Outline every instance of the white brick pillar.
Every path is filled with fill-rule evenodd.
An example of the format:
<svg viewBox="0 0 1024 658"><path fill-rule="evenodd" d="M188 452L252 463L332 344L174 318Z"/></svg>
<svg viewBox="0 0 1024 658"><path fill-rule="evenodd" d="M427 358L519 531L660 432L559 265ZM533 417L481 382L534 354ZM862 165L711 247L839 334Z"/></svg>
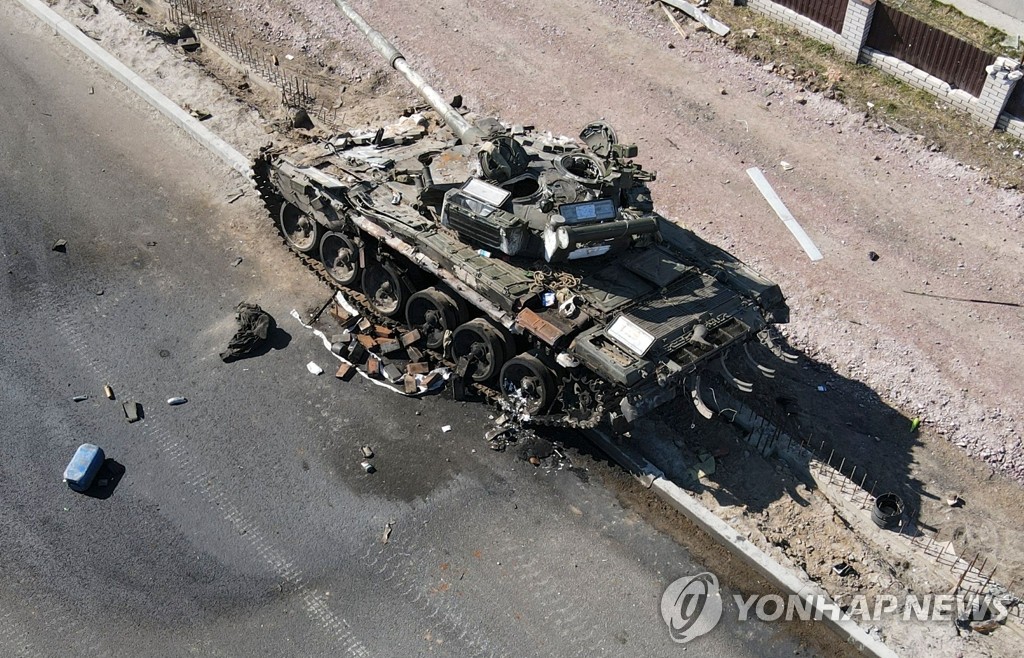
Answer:
<svg viewBox="0 0 1024 658"><path fill-rule="evenodd" d="M837 48L846 60L856 63L860 57L860 52L867 40L871 25L876 4L876 0L849 0L842 30L842 40Z"/></svg>
<svg viewBox="0 0 1024 658"><path fill-rule="evenodd" d="M994 63L986 68L987 76L981 93L975 105L973 114L976 121L989 129L995 128L1000 116L1014 89L1019 80L1024 76L1020 62L1004 57L998 57Z"/></svg>

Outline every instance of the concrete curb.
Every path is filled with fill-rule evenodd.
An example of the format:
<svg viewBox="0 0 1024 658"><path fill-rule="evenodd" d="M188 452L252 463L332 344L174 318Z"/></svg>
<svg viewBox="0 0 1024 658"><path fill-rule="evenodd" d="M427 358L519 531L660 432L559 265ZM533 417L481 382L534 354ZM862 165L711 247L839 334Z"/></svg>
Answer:
<svg viewBox="0 0 1024 658"><path fill-rule="evenodd" d="M831 626L834 631L867 655L883 658L896 658L897 654L880 641L873 638L853 620L837 614L839 607L822 588L810 580L806 575L783 566L719 518L683 489L666 478L659 469L598 430L588 430L587 436L624 468L631 472L640 482L728 549L745 563L767 578L784 592L794 594L810 604L815 612L821 611L821 620Z"/></svg>
<svg viewBox="0 0 1024 658"><path fill-rule="evenodd" d="M101 67L144 100L236 171L251 179L253 174L249 159L200 123L197 119L193 117L74 26L39 0L17 0L23 7L52 28L61 36L88 56Z"/></svg>

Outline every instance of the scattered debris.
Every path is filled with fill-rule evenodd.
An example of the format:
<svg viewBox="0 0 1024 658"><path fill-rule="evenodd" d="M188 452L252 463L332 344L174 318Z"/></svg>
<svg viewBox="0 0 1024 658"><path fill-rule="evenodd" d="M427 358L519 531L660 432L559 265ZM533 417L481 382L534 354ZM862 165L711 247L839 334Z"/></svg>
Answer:
<svg viewBox="0 0 1024 658"><path fill-rule="evenodd" d="M504 448L504 446L498 444L497 439L514 431L513 426L499 424L498 426L491 429L486 432L484 437L491 445L491 449L500 450Z"/></svg>
<svg viewBox="0 0 1024 658"><path fill-rule="evenodd" d="M916 417L911 420L911 424L910 429L911 433L916 432L920 428L922 421L922 417Z"/></svg>
<svg viewBox="0 0 1024 658"><path fill-rule="evenodd" d="M373 464L368 461L362 461L360 464L364 471L369 474L375 472L376 470Z"/></svg>
<svg viewBox="0 0 1024 658"><path fill-rule="evenodd" d="M275 325L274 319L259 306L242 301L236 308L236 318L238 325L238 329L228 344L228 349L220 354L221 360L226 363L242 358L264 342Z"/></svg>
<svg viewBox="0 0 1024 658"><path fill-rule="evenodd" d="M665 4L675 7L693 19L699 22L706 28L712 32L720 36L725 36L729 34L730 28L709 15L701 9L691 3L680 0L660 0Z"/></svg>
<svg viewBox="0 0 1024 658"><path fill-rule="evenodd" d="M110 400L114 400L115 396L114 392L111 386L108 384L103 386L103 390L105 397Z"/></svg>
<svg viewBox="0 0 1024 658"><path fill-rule="evenodd" d="M835 574L840 577L845 577L852 574L854 571L851 565L844 562L841 562L833 565L832 569Z"/></svg>
<svg viewBox="0 0 1024 658"><path fill-rule="evenodd" d="M315 126L308 114L306 110L302 108L297 108L292 115L292 127L298 129L310 130L316 127Z"/></svg>
<svg viewBox="0 0 1024 658"><path fill-rule="evenodd" d="M195 118L200 121L204 121L212 118L212 114L204 110L192 108L186 104L183 107L189 114Z"/></svg>
<svg viewBox="0 0 1024 658"><path fill-rule="evenodd" d="M361 453L365 458L369 459L374 457L374 452L369 446L365 445L361 447Z"/></svg>
<svg viewBox="0 0 1024 658"><path fill-rule="evenodd" d="M412 362L407 365L406 370L407 374L412 375L426 375L430 370L429 364L422 362Z"/></svg>
<svg viewBox="0 0 1024 658"><path fill-rule="evenodd" d="M780 164L783 170L787 171L791 171L795 168L792 164L786 161L781 161Z"/></svg>
<svg viewBox="0 0 1024 658"><path fill-rule="evenodd" d="M317 376L323 373L325 371L321 367L314 362L310 361L312 362L307 363L306 368L310 373Z"/></svg>
<svg viewBox="0 0 1024 658"><path fill-rule="evenodd" d="M236 201L241 198L245 195L245 189L240 189L236 192L226 200L226 203L232 204Z"/></svg>
<svg viewBox="0 0 1024 658"><path fill-rule="evenodd" d="M353 367L350 363L342 362L336 372L335 377L339 379L344 380L352 373Z"/></svg>
<svg viewBox="0 0 1024 658"><path fill-rule="evenodd" d="M818 385L817 388L818 391L823 393L828 391L828 389L826 385Z"/></svg>
<svg viewBox="0 0 1024 658"><path fill-rule="evenodd" d="M962 506L964 501L958 494L954 492L949 495L946 499L946 502L949 507L954 508Z"/></svg>
<svg viewBox="0 0 1024 658"><path fill-rule="evenodd" d="M86 491L91 485L93 480L103 464L105 459L104 451L94 444L87 443L81 444L66 467L62 478L72 490L79 492Z"/></svg>
<svg viewBox="0 0 1024 658"><path fill-rule="evenodd" d="M67 249L67 241L63 239L58 239L51 247L52 251L63 253L66 253Z"/></svg>
<svg viewBox="0 0 1024 658"><path fill-rule="evenodd" d="M243 262L243 258L242 257L238 257L232 262L232 267L236 267L239 265Z"/></svg>
<svg viewBox="0 0 1024 658"><path fill-rule="evenodd" d="M691 468L687 469L689 476L696 480L701 480L713 475L716 471L716 461L712 454L705 451L700 453L698 456L699 461L694 464Z"/></svg>
<svg viewBox="0 0 1024 658"><path fill-rule="evenodd" d="M177 40L175 45L187 53L191 53L197 51L201 45L195 33L187 26L182 28L182 33L191 33L191 36L183 36Z"/></svg>
<svg viewBox="0 0 1024 658"><path fill-rule="evenodd" d="M390 537L392 533L395 522L393 520L389 520L386 524L381 540L383 544L388 544Z"/></svg>
<svg viewBox="0 0 1024 658"><path fill-rule="evenodd" d="M871 512L872 521L879 527L885 529L891 529L897 526L903 513L904 507L903 500L897 495L893 493L886 493L877 497Z"/></svg>
<svg viewBox="0 0 1024 658"><path fill-rule="evenodd" d="M142 417L142 406L137 402L130 401L123 403L123 410L126 418L129 423L133 423L139 421Z"/></svg>
<svg viewBox="0 0 1024 658"><path fill-rule="evenodd" d="M989 619L991 620L975 621L970 622L970 627L972 631L987 635L999 628L1000 622L995 619Z"/></svg>
<svg viewBox="0 0 1024 658"><path fill-rule="evenodd" d="M953 301L997 305L1015 307L1024 307L1024 304L1013 302L956 297L908 290L903 290L904 293L926 297Z"/></svg>
<svg viewBox="0 0 1024 658"><path fill-rule="evenodd" d="M86 400L90 397L87 395L77 395L72 398L73 403L74 402L81 402Z"/></svg>
<svg viewBox="0 0 1024 658"><path fill-rule="evenodd" d="M179 396L175 396L177 397L172 397L167 400L167 404L171 406L177 406L182 405L188 402L187 398Z"/></svg>
<svg viewBox="0 0 1024 658"><path fill-rule="evenodd" d="M441 429L443 433L447 433L451 431L452 427L449 425L443 425Z"/></svg>
<svg viewBox="0 0 1024 658"><path fill-rule="evenodd" d="M869 251L868 256L870 261L875 262L877 262L880 258L879 254L878 254L874 251Z"/></svg>
<svg viewBox="0 0 1024 658"><path fill-rule="evenodd" d="M666 16L676 30L684 40L689 38L689 36L684 30L667 6L663 4L661 6ZM673 44L669 43L669 48L674 48Z"/></svg>

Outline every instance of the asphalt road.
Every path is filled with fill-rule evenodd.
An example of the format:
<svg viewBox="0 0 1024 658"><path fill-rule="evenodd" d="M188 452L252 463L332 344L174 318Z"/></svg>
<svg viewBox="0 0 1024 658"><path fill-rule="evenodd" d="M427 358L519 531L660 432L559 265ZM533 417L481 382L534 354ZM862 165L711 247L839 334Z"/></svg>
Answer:
<svg viewBox="0 0 1024 658"><path fill-rule="evenodd" d="M575 470L543 470L486 449L482 436L488 410L439 398L410 401L358 380L348 383L306 372L307 361L330 362L322 347L287 314L316 307L328 293L286 252L253 198L227 202L241 182L20 11L7 2L0 9L0 408L0 654L117 656L680 655L657 612L661 592L675 578L707 570L670 539L644 523L595 478ZM728 656L792 655L800 643L784 626L729 622L731 591L725 591L726 622L686 648L701 654ZM241 300L256 301L276 317L282 330L273 349L258 357L225 365L216 357L233 331L233 307ZM105 499L75 494L61 482L61 472L78 444L95 441L125 470ZM373 445L378 472L367 476L359 466L359 445ZM143 404L144 420L129 425L121 411L124 400ZM56 239L68 240L67 253L50 251ZM166 398L181 395L190 402L170 408ZM104 399L102 385L111 384L118 400ZM381 541L387 523L393 526L388 544Z"/></svg>

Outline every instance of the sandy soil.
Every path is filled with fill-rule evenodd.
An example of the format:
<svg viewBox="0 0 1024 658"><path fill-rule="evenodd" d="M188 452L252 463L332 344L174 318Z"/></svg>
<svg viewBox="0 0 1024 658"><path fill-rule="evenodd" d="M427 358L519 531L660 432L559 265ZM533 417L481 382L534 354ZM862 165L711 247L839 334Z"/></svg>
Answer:
<svg viewBox="0 0 1024 658"><path fill-rule="evenodd" d="M1024 457L1019 419L1024 400L1016 366L1024 355L1020 308L918 297L905 290L1021 303L1024 195L984 184L985 174L801 87L739 57L701 33L682 40L657 9L635 0L553 0L547 3L395 0L386 4L352 0L355 7L405 51L411 62L446 95L463 94L472 107L569 135L597 116L612 122L623 140L639 142L641 163L661 173L654 189L660 211L731 251L781 283L794 312L785 334L808 358L752 397L766 409L782 395L797 400L789 431L827 439L883 484L900 491L937 535L1006 565L999 573L1012 591L1024 590L1024 563L1019 546L1024 534ZM347 124L365 124L416 101L327 0L258 0L236 6L217 0L206 4L229 21L238 37L280 55L284 67L319 80L338 79L335 102ZM273 115L272 97L238 94L237 81L202 54L194 58L226 81L245 102L227 96L219 82L191 66L181 54L141 35L142 28L101 2L98 15L76 0L62 0L56 5L176 100L211 112L210 127L251 154L271 137L255 106ZM815 546L828 514L814 505L799 521L786 488L733 487L733 503L755 514L770 545L775 533L790 532L806 546ZM746 177L745 168L759 166L826 256L812 264ZM689 441L705 440L716 431L694 422ZM941 501L958 491L967 505L952 510ZM911 417L924 419L920 434L909 432ZM843 548L847 539L828 540Z"/></svg>

